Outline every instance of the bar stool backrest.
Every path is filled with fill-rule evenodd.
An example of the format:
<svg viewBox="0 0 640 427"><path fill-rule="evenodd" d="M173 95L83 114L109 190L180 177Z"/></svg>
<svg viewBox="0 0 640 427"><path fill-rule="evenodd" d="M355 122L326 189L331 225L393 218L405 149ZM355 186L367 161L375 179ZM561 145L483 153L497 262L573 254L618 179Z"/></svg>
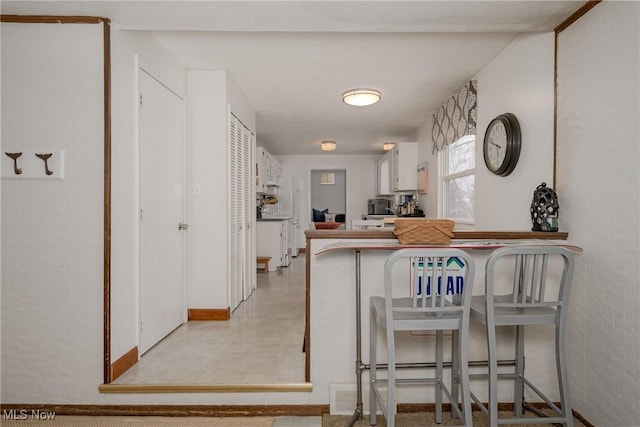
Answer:
<svg viewBox="0 0 640 427"><path fill-rule="evenodd" d="M573 254L567 249L559 246L534 245L530 246L518 246L501 248L494 251L487 261L486 268L485 292L487 304L487 317L506 312L535 316L539 314L548 313L545 309L554 308L559 314L563 305L568 300L574 267ZM512 284L506 295L499 295L500 290L494 289L497 265L510 261L512 262ZM562 272L559 280L550 280L550 264L554 264L555 257L562 261ZM526 319L520 319L520 322L528 323Z"/></svg>
<svg viewBox="0 0 640 427"><path fill-rule="evenodd" d="M459 314L465 307L467 312L470 304L475 266L470 255L460 249L444 248L412 248L395 251L385 262L385 300L387 304L387 320L393 319L392 313L407 314L407 312L430 313L434 315ZM408 261L411 289L410 294L411 304L406 306L392 306L392 295L393 291L392 268L397 262L403 260Z"/></svg>

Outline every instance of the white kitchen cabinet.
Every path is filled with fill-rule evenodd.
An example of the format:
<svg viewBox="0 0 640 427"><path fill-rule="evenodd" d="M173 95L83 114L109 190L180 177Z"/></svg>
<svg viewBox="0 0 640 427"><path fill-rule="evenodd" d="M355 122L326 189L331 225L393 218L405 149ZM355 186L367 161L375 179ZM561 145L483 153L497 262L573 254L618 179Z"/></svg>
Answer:
<svg viewBox="0 0 640 427"><path fill-rule="evenodd" d="M401 143L397 143L391 151L390 172L390 189L395 192L400 191L413 191L417 190L417 164L418 144L415 142L405 142Z"/></svg>
<svg viewBox="0 0 640 427"><path fill-rule="evenodd" d="M263 147L257 147L256 152L256 193L261 194L273 194L273 188L270 188L278 185L278 178L282 176L282 168L280 162Z"/></svg>
<svg viewBox="0 0 640 427"><path fill-rule="evenodd" d="M275 272L278 267L289 265L288 259L289 258L287 236L288 220L263 220L257 222L256 229L256 252L257 256L263 256L270 257L269 266L269 271Z"/></svg>
<svg viewBox="0 0 640 427"><path fill-rule="evenodd" d="M273 156L271 154L270 158L269 177L269 185L278 185L278 178L282 176L282 170L280 162Z"/></svg>
<svg viewBox="0 0 640 427"><path fill-rule="evenodd" d="M267 193L269 183L271 179L271 156L269 152L262 147L256 147L256 192L262 194Z"/></svg>
<svg viewBox="0 0 640 427"><path fill-rule="evenodd" d="M391 195L390 184L390 178L391 156L391 150L377 162L376 169L376 195L380 196L383 195Z"/></svg>

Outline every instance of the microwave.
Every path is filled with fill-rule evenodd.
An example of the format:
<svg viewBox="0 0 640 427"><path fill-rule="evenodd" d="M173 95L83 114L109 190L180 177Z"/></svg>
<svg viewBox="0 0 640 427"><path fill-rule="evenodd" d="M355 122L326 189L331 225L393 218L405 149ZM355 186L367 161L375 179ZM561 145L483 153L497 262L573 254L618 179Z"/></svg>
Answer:
<svg viewBox="0 0 640 427"><path fill-rule="evenodd" d="M393 213L390 208L391 201L387 199L368 199L368 215L388 215Z"/></svg>

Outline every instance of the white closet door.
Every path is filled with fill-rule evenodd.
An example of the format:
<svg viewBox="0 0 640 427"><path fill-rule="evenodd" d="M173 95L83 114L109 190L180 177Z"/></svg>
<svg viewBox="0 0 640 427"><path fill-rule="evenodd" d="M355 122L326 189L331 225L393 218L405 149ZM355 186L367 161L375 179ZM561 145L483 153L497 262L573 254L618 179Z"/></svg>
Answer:
<svg viewBox="0 0 640 427"><path fill-rule="evenodd" d="M140 330L139 347L141 355L185 321L184 247L186 231L178 225L183 222L185 198L183 190L184 175L183 170L183 101L152 76L140 68L139 75L140 95L139 122L140 190L139 301Z"/></svg>
<svg viewBox="0 0 640 427"><path fill-rule="evenodd" d="M242 227L240 215L240 205L241 195L239 189L240 185L241 173L238 167L239 151L239 140L241 140L239 133L239 123L236 117L231 115L229 121L229 202L228 206L229 212L229 266L227 291L230 309L233 310L238 306L241 300L241 294L238 292L241 281L241 271L242 261L240 258L241 250L240 231Z"/></svg>
<svg viewBox="0 0 640 427"><path fill-rule="evenodd" d="M243 229L244 233L243 238L244 245L243 256L244 259L243 266L242 296L244 301L250 296L253 290L253 282L251 279L256 269L251 270L253 263L251 262L252 250L252 223L255 217L255 198L252 191L255 187L255 175L254 161L251 148L252 136L250 132L246 127L242 126L242 149L243 155L241 160L242 162L243 178L244 178L242 191L243 195L243 221L244 225Z"/></svg>
<svg viewBox="0 0 640 427"><path fill-rule="evenodd" d="M249 155L247 161L249 171L250 181L247 190L247 203L249 216L248 217L248 229L246 238L247 248L244 255L247 257L246 268L247 272L245 276L248 283L249 295L257 288L256 265L256 206L255 187L253 184L256 180L256 171L255 167L256 161L256 152L255 135L249 131L249 139L248 143Z"/></svg>
<svg viewBox="0 0 640 427"><path fill-rule="evenodd" d="M230 182L229 195L229 218L230 254L228 294L231 310L235 309L242 301L247 299L256 287L255 238L255 178L255 136L231 113L229 120L229 137L230 153L229 162Z"/></svg>

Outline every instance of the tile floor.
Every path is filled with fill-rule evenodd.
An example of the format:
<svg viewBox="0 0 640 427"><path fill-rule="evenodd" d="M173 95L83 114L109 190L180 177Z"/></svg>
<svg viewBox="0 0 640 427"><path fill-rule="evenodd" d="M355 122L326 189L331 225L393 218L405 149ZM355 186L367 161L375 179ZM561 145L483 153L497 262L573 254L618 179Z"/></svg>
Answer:
<svg viewBox="0 0 640 427"><path fill-rule="evenodd" d="M291 416L289 417L276 417L274 422L273 427L322 427L322 417L318 416Z"/></svg>
<svg viewBox="0 0 640 427"><path fill-rule="evenodd" d="M142 356L138 363L116 380L114 384L169 383L220 384L271 383L304 383L305 356L302 351L305 323L305 254L299 254L289 266L267 274L257 273L257 290L233 312L229 321L192 321L182 325ZM296 424L275 424L282 427Z"/></svg>

